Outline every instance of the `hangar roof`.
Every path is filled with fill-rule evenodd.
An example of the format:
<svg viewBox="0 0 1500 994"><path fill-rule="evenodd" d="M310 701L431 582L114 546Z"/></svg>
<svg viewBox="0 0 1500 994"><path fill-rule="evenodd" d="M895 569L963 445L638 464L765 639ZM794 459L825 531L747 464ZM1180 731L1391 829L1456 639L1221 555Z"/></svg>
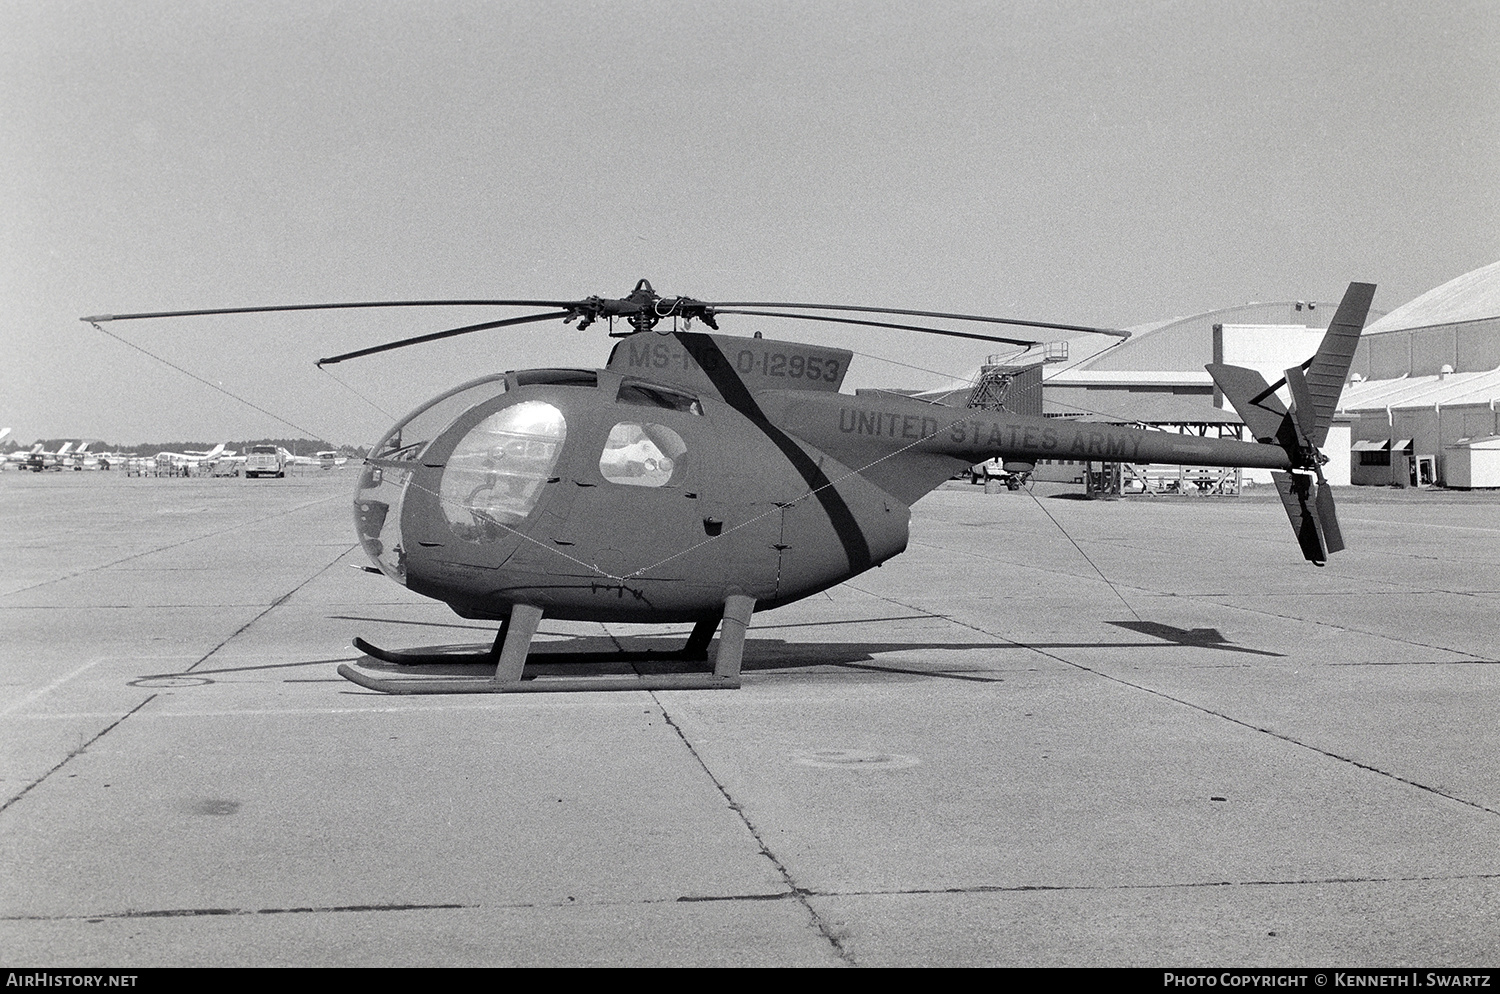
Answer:
<svg viewBox="0 0 1500 994"><path fill-rule="evenodd" d="M1500 262L1496 262L1460 276L1395 309L1366 327L1365 335L1463 323L1500 317Z"/></svg>
<svg viewBox="0 0 1500 994"><path fill-rule="evenodd" d="M1349 411L1394 408L1426 407L1434 405L1487 404L1500 399L1500 369L1481 372L1406 377L1392 380L1374 380L1352 383L1346 386L1338 410Z"/></svg>
<svg viewBox="0 0 1500 994"><path fill-rule="evenodd" d="M1130 328L1132 338L1117 341L1091 357L1063 368L1070 372L1085 370L1139 371L1183 370L1201 372L1206 364L1213 362L1213 326L1217 324L1300 326L1325 330L1337 310L1338 300L1330 301L1287 301L1267 303L1248 303ZM1060 374L1049 367L1042 374L1048 381Z"/></svg>

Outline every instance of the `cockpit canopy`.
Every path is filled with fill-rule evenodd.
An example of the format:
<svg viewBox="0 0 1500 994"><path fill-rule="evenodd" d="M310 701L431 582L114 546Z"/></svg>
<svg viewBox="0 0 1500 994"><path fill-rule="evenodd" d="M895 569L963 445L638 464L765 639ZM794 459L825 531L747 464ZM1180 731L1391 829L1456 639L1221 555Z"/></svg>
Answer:
<svg viewBox="0 0 1500 994"><path fill-rule="evenodd" d="M431 442L467 410L507 392L507 381L504 374L493 374L461 385L418 408L400 421L371 449L355 493L354 508L357 534L366 553L384 573L399 582L405 583L406 555L400 528L402 503L406 487L419 460Z"/></svg>

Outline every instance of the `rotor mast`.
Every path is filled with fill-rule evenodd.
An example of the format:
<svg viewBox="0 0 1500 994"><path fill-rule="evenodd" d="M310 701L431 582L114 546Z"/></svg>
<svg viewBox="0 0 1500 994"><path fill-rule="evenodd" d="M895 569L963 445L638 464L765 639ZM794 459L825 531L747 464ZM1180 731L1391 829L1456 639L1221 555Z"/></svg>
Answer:
<svg viewBox="0 0 1500 994"><path fill-rule="evenodd" d="M629 332L610 332L610 337L626 337L631 334L653 330L662 319L668 317L680 317L686 321L698 319L714 330L719 330L711 308L702 302L688 297L664 298L657 294L648 280L641 278L631 293L615 300L592 295L583 301L563 319L565 324L578 320L578 330L584 330L601 317L626 319L633 330Z"/></svg>

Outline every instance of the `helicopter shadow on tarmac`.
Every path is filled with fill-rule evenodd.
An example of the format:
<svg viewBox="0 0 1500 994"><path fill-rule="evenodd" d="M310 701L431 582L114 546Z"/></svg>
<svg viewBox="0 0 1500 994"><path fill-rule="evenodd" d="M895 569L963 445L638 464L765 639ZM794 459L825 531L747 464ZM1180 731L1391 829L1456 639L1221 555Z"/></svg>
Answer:
<svg viewBox="0 0 1500 994"><path fill-rule="evenodd" d="M1138 641L1091 641L1025 642L1006 640L956 642L875 640L834 642L775 637L764 634L768 629L809 627L805 625L768 626L750 631L745 642L744 673L832 676L815 672L827 668L885 677L947 679L983 683L1002 682L1002 671L995 669L996 654L1071 649L1134 650L1178 647L1216 650L1279 658L1283 654L1234 645L1214 629L1182 629L1155 622L1121 621L1107 623L1148 637ZM550 641L534 643L527 662L527 678L581 674L621 676L692 672L702 667L702 662L680 658L681 634L584 635L555 633ZM399 664L364 655L358 664L370 670L428 676L471 676L486 664L474 662L474 656L489 647L481 644L435 644L412 649L415 654L455 654L454 663ZM913 661L913 654L939 651L943 656L922 662ZM475 627L426 622L396 622L430 627ZM931 618L919 615L899 618L865 619L886 622ZM816 622L813 626L836 623Z"/></svg>
<svg viewBox="0 0 1500 994"><path fill-rule="evenodd" d="M934 678L983 683L1004 682L994 654L1075 649L1134 650L1182 647L1282 658L1284 654L1234 645L1215 629L1182 629L1156 622L1120 621L1106 623L1149 637L1149 641L1085 641L1025 642L1010 640L961 642L919 641L828 642L771 637L761 634L767 630L857 624L843 621L766 626L747 637L744 672L768 675L834 676L829 670L891 678ZM681 634L595 635L552 633L551 640L536 643L528 659L527 679L573 675L616 676L695 672L703 662L680 657ZM441 644L418 647L414 652L455 655L454 663L399 664L365 656L231 667L188 672L145 674L132 681L133 686L154 688L208 685L224 674L276 670L295 670L306 666L357 661L371 671L435 677L471 677L486 666L473 658L488 647L484 644ZM484 626L340 616L336 620L362 620L409 626L485 631ZM914 615L862 620L887 623L912 620L931 620L932 616ZM945 654L928 662L913 663L912 654L938 651ZM990 656L953 656L984 652Z"/></svg>

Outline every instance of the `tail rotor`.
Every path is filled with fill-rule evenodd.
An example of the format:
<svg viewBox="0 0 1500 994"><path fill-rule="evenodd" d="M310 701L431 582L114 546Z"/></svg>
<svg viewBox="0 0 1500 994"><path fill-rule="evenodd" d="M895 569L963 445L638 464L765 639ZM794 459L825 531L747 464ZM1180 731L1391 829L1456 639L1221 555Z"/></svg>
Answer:
<svg viewBox="0 0 1500 994"><path fill-rule="evenodd" d="M1268 385L1261 373L1249 368L1220 364L1208 364L1209 373L1258 441L1282 447L1291 463L1290 471L1273 471L1272 475L1305 558L1317 565L1325 565L1329 555L1345 548L1336 516L1333 495L1321 469L1327 458L1320 450L1326 438L1376 288L1373 284L1351 283L1315 355L1299 366L1289 368L1277 383ZM1275 392L1285 384L1293 399L1289 411Z"/></svg>

